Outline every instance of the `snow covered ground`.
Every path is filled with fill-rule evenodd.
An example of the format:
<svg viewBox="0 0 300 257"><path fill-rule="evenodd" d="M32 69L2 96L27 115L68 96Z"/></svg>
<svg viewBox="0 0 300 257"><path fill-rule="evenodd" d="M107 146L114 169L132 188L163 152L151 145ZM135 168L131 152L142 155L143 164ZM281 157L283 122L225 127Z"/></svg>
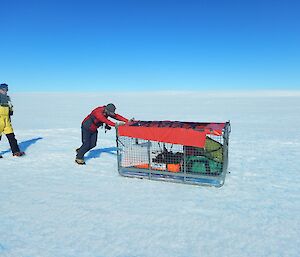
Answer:
<svg viewBox="0 0 300 257"><path fill-rule="evenodd" d="M200 257L257 257L300 257L300 124L300 92L211 93L191 92L152 92L146 93L86 93L82 94L54 93L27 93L11 94L15 107L13 123L18 141L27 155L23 158L12 158L5 136L0 143L0 152L4 158L0 160L0 257ZM100 131L97 147L87 155L87 166L78 166L74 164L75 150L80 144L80 122L93 108L111 102L115 103L119 113L130 118L149 120L211 121L221 122L230 120L232 127L229 152L229 173L222 189L127 178L118 175L115 147L115 135L113 129L107 133Z"/></svg>

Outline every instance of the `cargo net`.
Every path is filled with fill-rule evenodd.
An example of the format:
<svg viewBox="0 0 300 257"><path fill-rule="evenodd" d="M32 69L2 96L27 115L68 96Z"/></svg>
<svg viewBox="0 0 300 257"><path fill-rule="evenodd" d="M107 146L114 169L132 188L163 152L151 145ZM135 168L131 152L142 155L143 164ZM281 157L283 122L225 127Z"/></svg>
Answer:
<svg viewBox="0 0 300 257"><path fill-rule="evenodd" d="M223 165L223 136L207 136L205 147L203 148L151 141L122 136L118 138L119 151L120 157L119 162L120 168L126 168L141 169L145 171L156 172L185 173L210 176L218 176L222 173Z"/></svg>

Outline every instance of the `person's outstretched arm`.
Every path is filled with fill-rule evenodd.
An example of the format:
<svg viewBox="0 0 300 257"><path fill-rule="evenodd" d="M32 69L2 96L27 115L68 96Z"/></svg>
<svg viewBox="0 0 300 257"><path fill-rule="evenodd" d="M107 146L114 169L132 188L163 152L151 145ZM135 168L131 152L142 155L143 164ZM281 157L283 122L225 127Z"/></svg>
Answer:
<svg viewBox="0 0 300 257"><path fill-rule="evenodd" d="M114 119L125 122L128 122L128 119L118 114L115 114Z"/></svg>

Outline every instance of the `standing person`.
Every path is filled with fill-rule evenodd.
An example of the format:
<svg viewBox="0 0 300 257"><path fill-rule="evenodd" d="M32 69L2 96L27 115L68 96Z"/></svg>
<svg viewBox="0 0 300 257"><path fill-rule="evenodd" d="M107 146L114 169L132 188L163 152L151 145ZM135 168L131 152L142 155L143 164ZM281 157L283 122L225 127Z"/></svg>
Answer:
<svg viewBox="0 0 300 257"><path fill-rule="evenodd" d="M13 107L11 103L10 98L7 94L8 90L8 85L4 83L0 85L0 140L3 132L5 134L9 142L10 146L13 156L19 157L24 155L25 153L20 151L13 129L11 122L11 117L13 114Z"/></svg>
<svg viewBox="0 0 300 257"><path fill-rule="evenodd" d="M110 103L105 106L101 106L94 109L83 121L81 126L82 140L82 146L76 150L77 153L75 161L76 163L81 165L85 164L84 158L84 154L96 146L97 142L98 128L105 125L105 129L110 130L112 126L114 127L116 123L109 120L108 117L114 118L116 120L123 122L127 122L129 120L120 115L115 113L116 108L114 104Z"/></svg>

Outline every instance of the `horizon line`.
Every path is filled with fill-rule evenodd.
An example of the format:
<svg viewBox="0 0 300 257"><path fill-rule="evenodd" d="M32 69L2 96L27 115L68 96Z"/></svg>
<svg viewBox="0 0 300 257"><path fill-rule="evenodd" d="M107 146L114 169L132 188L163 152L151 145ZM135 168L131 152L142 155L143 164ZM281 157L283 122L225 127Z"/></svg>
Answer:
<svg viewBox="0 0 300 257"><path fill-rule="evenodd" d="M132 90L122 91L118 92L114 91L81 91L83 92L77 91L25 91L23 92L19 91L13 92L15 91L11 91L7 94L13 93L11 94L66 94L79 95L77 94L86 95L94 94L99 95L104 94L121 95L125 95L132 94L141 95L145 94L150 95L191 95L189 94L200 96L214 96L231 97L235 97L239 96L242 97L273 97L277 96L278 97L282 96L289 97L296 97L300 96L300 90L267 90L263 89L261 90L242 90L237 90L150 90L146 91Z"/></svg>

